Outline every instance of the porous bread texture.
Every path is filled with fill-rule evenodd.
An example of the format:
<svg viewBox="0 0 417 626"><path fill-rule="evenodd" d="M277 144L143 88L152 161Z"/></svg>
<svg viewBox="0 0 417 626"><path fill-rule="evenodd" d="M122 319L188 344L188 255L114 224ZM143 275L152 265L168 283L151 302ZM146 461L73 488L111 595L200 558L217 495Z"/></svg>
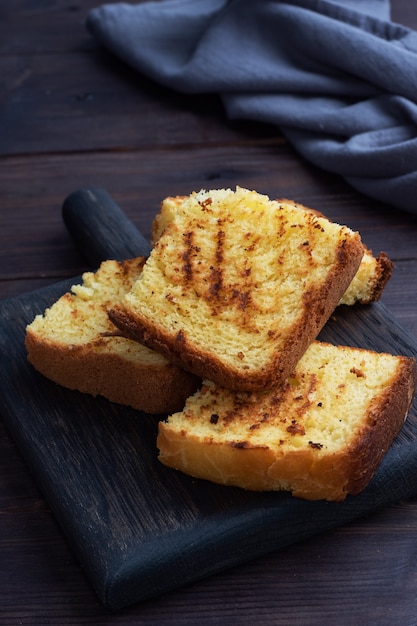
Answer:
<svg viewBox="0 0 417 626"><path fill-rule="evenodd" d="M383 250L376 257L364 243L364 253L358 270L339 303L339 305L368 304L379 300L387 283L392 275L394 264ZM173 219L180 205L186 200L187 196L169 196L162 201L160 210L153 220L152 229L152 246L156 243L167 226ZM307 211L312 212L321 217L326 217L322 213L294 201L283 198L278 200L278 204L291 204Z"/></svg>
<svg viewBox="0 0 417 626"><path fill-rule="evenodd" d="M246 391L264 389L284 381L308 346L315 338L333 311L359 267L363 252L363 247L358 233L292 205L281 205L256 192L239 188L193 193L180 204L154 247L139 279L119 305L109 312L112 320L128 335L162 354L181 367L227 388Z"/></svg>
<svg viewBox="0 0 417 626"><path fill-rule="evenodd" d="M256 394L239 394L223 389L208 381L187 401L184 409L160 423L157 442L160 462L194 477L225 485L260 491L290 491L294 496L309 500L325 499L331 501L343 501L348 494L358 494L366 487L405 420L415 391L416 372L414 359L318 342L313 342L300 360L292 376L282 388Z"/></svg>
<svg viewBox="0 0 417 626"><path fill-rule="evenodd" d="M85 272L82 277L82 284L75 285L42 315L37 315L26 331L26 344L29 360L36 369L46 377L63 386L96 396L100 395L112 401L154 414L171 412L182 408L186 399L197 387L198 379L167 361L163 356L123 336L108 318L107 309L124 296L141 273L145 259L137 258L121 262L111 260L103 262L97 272Z"/></svg>

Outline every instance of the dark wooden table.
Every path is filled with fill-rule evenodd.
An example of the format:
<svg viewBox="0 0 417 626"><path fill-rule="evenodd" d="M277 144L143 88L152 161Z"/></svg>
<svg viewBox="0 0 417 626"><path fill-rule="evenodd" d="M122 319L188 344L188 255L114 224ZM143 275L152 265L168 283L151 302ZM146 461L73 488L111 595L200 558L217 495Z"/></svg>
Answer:
<svg viewBox="0 0 417 626"><path fill-rule="evenodd" d="M62 201L70 192L85 186L105 187L144 234L149 237L152 219L164 195L187 194L194 189L241 185L275 196L294 198L360 231L364 240L376 252L385 250L397 266L382 300L401 324L417 336L417 219L359 195L337 177L323 172L300 159L275 128L255 124L228 122L216 97L180 96L137 75L97 46L83 26L88 12L98 0L3 0L0 4L0 298L8 298L80 273L87 268L60 218ZM383 624L416 625L417 619L417 500L405 501L359 521L113 615L101 606L2 421L0 443L0 624L303 624ZM393 0L392 19L417 29L417 16L414 0Z"/></svg>

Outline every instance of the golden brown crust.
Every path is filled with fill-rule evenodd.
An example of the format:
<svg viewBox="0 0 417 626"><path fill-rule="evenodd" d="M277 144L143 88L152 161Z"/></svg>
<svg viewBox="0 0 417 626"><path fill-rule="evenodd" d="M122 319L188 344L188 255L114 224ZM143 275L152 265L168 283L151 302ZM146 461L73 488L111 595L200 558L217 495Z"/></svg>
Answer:
<svg viewBox="0 0 417 626"><path fill-rule="evenodd" d="M391 278L394 268L394 263L389 258L384 251L381 251L376 258L376 266L374 275L370 284L368 298L360 300L361 304L368 304L372 302L377 302L381 297L387 283Z"/></svg>
<svg viewBox="0 0 417 626"><path fill-rule="evenodd" d="M127 359L120 354L113 352L110 343L107 351L95 352L93 346L74 346L70 349L50 342L40 341L38 336L29 329L26 335L26 344L29 361L39 372L51 380L67 388L96 396L100 395L111 401L151 414L163 414L181 409L184 405L186 398L195 391L200 380L169 363L155 365L150 363Z"/></svg>
<svg viewBox="0 0 417 626"><path fill-rule="evenodd" d="M176 416L160 423L157 444L160 451L160 461L166 465L196 477L225 485L231 485L250 490L287 490L297 497L310 500L323 499L334 501L343 501L348 493L354 495L362 491L368 484L402 425L413 398L416 384L416 367L414 359L396 356L397 362L395 372L386 389L376 394L354 434L347 445L326 451L326 447L317 441L304 445L290 447L276 442L277 433L264 439L248 438L241 425L233 429L233 422L242 419L224 410L224 396L219 392L219 401L216 407L216 395L210 395L210 402L199 417L192 418L194 404L187 405L180 423L176 423ZM221 437L207 427L207 419L217 425L217 420L229 420L229 433ZM289 428L303 428L301 419L298 424L296 408L289 410L287 421L292 420ZM253 419L253 426L246 433L256 426L256 418L250 415L250 405L243 412L249 422ZM233 432L242 431L242 437L233 438ZM235 401L235 407L239 412L239 400Z"/></svg>
<svg viewBox="0 0 417 626"><path fill-rule="evenodd" d="M417 379L416 361L412 358L398 357L399 363L397 375L389 387L382 393L375 397L369 410L366 423L362 432L358 434L354 449L349 454L350 466L348 471L350 479L346 486L347 492L354 495L362 491L369 482L402 426L406 415L413 401Z"/></svg>

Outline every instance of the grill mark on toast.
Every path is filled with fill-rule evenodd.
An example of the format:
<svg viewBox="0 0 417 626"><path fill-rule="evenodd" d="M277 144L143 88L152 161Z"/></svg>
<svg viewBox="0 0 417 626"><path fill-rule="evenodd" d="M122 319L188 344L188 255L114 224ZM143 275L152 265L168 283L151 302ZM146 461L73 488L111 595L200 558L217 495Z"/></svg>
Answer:
<svg viewBox="0 0 417 626"><path fill-rule="evenodd" d="M218 219L219 228L216 237L216 247L215 256L216 266L212 265L210 268L211 271L209 293L211 298L218 300L224 285L224 271L222 267L224 261L225 231L221 228L222 220Z"/></svg>
<svg viewBox="0 0 417 626"><path fill-rule="evenodd" d="M222 219L218 219L219 228L217 232L215 257L216 265L210 267L211 273L211 282L209 290L210 296L213 301L213 313L216 314L216 306L235 306L242 313L241 322L242 326L247 326L249 319L246 313L252 303L251 290L252 287L250 278L252 269L248 265L248 258L244 258L244 266L240 272L239 280L237 284L232 282L231 278L228 278L225 259L226 243L227 238L225 230L222 227L226 220ZM252 249L257 246L257 240L252 242ZM245 238L251 238L251 233L247 233Z"/></svg>
<svg viewBox="0 0 417 626"><path fill-rule="evenodd" d="M193 246L193 239L194 235L193 231L188 231L183 234L185 245L185 249L182 255L182 258L184 262L182 267L184 275L185 281L187 283L191 282L193 277L193 272L191 260L192 256Z"/></svg>

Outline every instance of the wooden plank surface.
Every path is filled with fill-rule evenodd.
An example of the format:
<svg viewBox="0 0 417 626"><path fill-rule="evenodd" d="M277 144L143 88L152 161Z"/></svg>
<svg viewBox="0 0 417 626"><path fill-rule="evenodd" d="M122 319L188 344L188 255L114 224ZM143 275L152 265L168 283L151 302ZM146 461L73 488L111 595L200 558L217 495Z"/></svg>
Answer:
<svg viewBox="0 0 417 626"><path fill-rule="evenodd" d="M79 273L86 265L61 222L60 207L67 194L83 185L107 187L139 228L148 234L154 213L164 193L188 193L192 188L236 183L261 189L272 195L285 195L299 199L364 232L364 239L376 251L384 248L396 262L395 272L382 299L392 315L417 336L417 254L415 249L416 219L373 202L351 190L344 182L304 163L273 128L227 122L216 98L204 99L179 96L146 81L98 49L84 29L85 16L97 2L56 0L5 0L0 6L0 297L7 298ZM416 624L417 618L416 500L404 500L383 511L220 574L111 616L100 604L90 584L2 421L0 425L0 622L7 624L224 624ZM417 15L413 0L395 0L392 9L393 19L417 29Z"/></svg>

